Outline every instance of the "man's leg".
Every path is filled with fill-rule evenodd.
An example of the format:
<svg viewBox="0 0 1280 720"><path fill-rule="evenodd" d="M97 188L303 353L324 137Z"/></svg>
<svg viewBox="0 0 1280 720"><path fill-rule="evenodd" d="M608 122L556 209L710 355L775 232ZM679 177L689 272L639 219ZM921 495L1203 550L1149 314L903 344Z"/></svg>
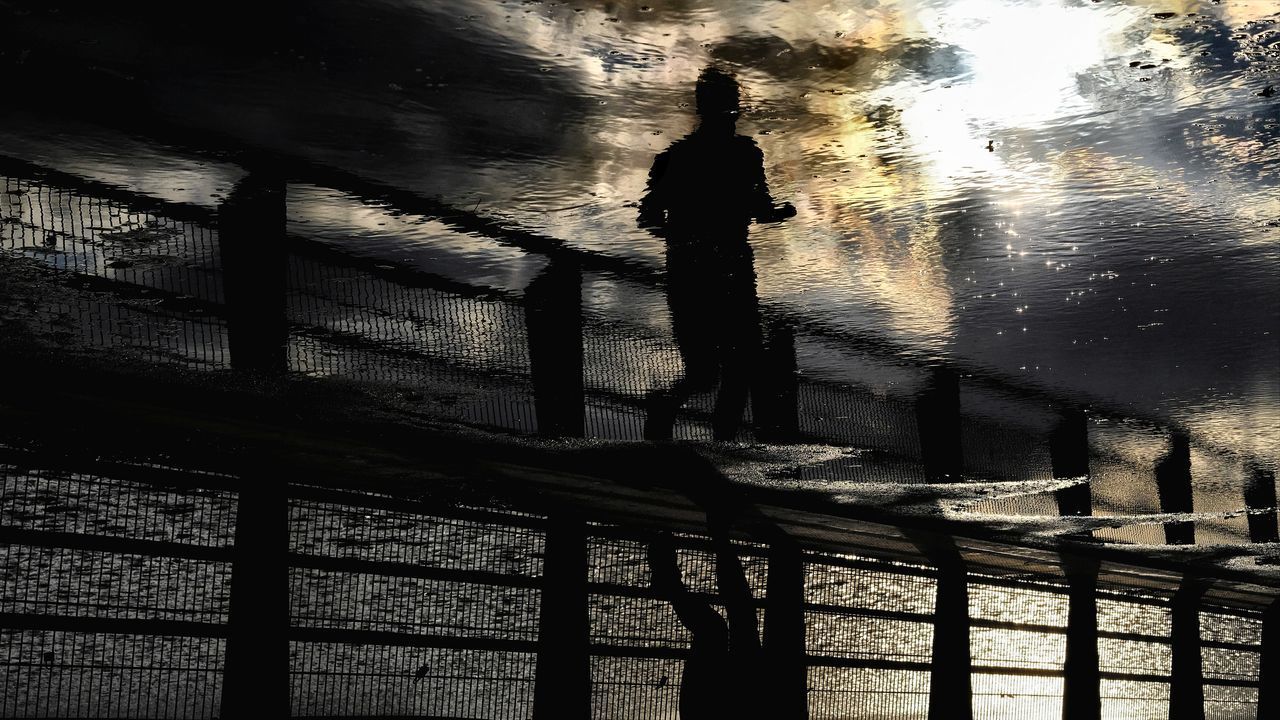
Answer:
<svg viewBox="0 0 1280 720"><path fill-rule="evenodd" d="M690 593L683 583L677 561L676 549L670 537L663 535L650 542L647 558L651 573L651 586L659 597L670 603L680 622L691 635L690 650L682 675L680 697L680 713L683 720L720 717L725 701L723 679L728 671L728 639L724 621L710 605Z"/></svg>

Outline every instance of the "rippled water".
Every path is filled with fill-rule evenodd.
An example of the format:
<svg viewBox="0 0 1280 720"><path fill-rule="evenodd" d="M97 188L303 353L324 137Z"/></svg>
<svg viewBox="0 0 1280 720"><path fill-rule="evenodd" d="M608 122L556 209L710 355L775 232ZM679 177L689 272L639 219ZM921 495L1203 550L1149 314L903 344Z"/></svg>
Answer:
<svg viewBox="0 0 1280 720"><path fill-rule="evenodd" d="M760 298L824 325L892 338L906 349L960 358L994 374L1017 377L1173 421L1222 446L1275 459L1280 440L1280 294L1274 281L1280 235L1280 101L1266 89L1280 83L1280 16L1271 2L980 0L949 2L573 2L325 2L292 19L270 55L239 54L233 46L178 53L179 38L152 38L143 53L122 46L144 31L126 17L115 21L116 41L82 40L73 53L153 80L157 115L322 161L592 250L662 265L662 245L634 225L635 209L654 155L693 127L693 80L712 62L733 71L743 86L745 107L739 127L762 147L773 193L800 210L789 223L753 229ZM529 276L517 257L506 270L478 245L444 248L453 257L480 260L479 280ZM369 240L408 257L433 241L397 228L367 227ZM27 21L32 33L72 40L87 30L39 16ZM322 225L344 211L321 199L298 217ZM174 168L167 193L204 186ZM663 300L629 304L637 319L652 316Z"/></svg>
<svg viewBox="0 0 1280 720"><path fill-rule="evenodd" d="M743 85L748 107L738 130L755 136L765 153L773 193L800 208L793 221L753 231L760 295L822 322L892 336L907 345L973 360L981 366L1170 417L1229 445L1272 454L1280 421L1276 291L1280 104L1258 94L1277 78L1277 15L1272 4L1002 2L976 1L941 3L654 3L650 9L606 10L550 4L460 6L439 24L482 40L471 50L529 78L525 96L451 74L404 88L407 117L441 119L448 132L414 134L423 152L445 153L451 198L599 251L660 261L660 247L634 227L633 214L653 155L692 127L692 80L711 61L733 68ZM492 121L469 139L452 113L469 111ZM459 110L440 103L474 84L490 89ZM531 138L527 152L512 153L506 135ZM432 179L410 181L440 191Z"/></svg>
<svg viewBox="0 0 1280 720"><path fill-rule="evenodd" d="M800 209L792 222L753 230L760 297L826 325L891 337L908 348L970 360L984 368L1171 419L1218 443L1272 458L1280 441L1280 294L1274 282L1280 237L1280 103L1264 90L1280 81L1280 18L1271 2L1092 2L969 0L958 2L656 2L640 4L437 2L327 3L299 23L295 47L258 65L230 91L223 74L195 65L170 92L169 112L223 131L271 143L610 255L662 264L661 243L634 226L635 209L654 155L693 127L693 80L711 62L733 70L743 87L745 110L738 128L763 148L773 194ZM414 236L384 229L412 254ZM334 210L320 205L313 218L321 223ZM637 319L655 311L632 305Z"/></svg>

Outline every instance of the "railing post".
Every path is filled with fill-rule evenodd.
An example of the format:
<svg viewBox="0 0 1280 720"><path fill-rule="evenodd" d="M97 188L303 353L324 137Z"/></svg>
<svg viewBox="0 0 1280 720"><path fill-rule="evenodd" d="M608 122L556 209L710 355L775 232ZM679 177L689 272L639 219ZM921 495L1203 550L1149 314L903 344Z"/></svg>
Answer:
<svg viewBox="0 0 1280 720"><path fill-rule="evenodd" d="M1158 495L1162 513L1189 513L1193 511L1193 497L1189 438L1185 433L1175 432L1171 437L1169 451L1156 462L1155 471ZM1195 544L1195 530L1194 523L1187 521L1174 521L1163 524L1167 544Z"/></svg>
<svg viewBox="0 0 1280 720"><path fill-rule="evenodd" d="M917 399L915 408L926 483L957 482L962 480L963 458L961 439L961 419L959 389L959 378L955 372L946 368L935 367L930 369L930 376L926 387Z"/></svg>
<svg viewBox="0 0 1280 720"><path fill-rule="evenodd" d="M289 713L289 650L288 509L284 478L259 470L246 477L239 492L230 591L230 604L222 696L222 719L271 717L287 717Z"/></svg>
<svg viewBox="0 0 1280 720"><path fill-rule="evenodd" d="M573 264L559 260L551 262L525 289L526 321L535 409L539 434L556 437L582 437L585 433L585 401L583 383L583 321L580 270Z"/></svg>
<svg viewBox="0 0 1280 720"><path fill-rule="evenodd" d="M1205 720L1199 611L1200 599L1208 587L1198 578L1185 577L1173 598L1171 613L1171 657L1169 720Z"/></svg>
<svg viewBox="0 0 1280 720"><path fill-rule="evenodd" d="M1260 646L1258 703L1256 716L1258 720L1272 720L1280 716L1280 659L1280 599L1276 599L1264 612Z"/></svg>
<svg viewBox="0 0 1280 720"><path fill-rule="evenodd" d="M252 172L240 181L218 209L219 246L224 296L227 307L228 340L233 369L268 375L280 375L287 371L288 322L286 312L286 286L287 266L285 188L283 180L267 172Z"/></svg>
<svg viewBox="0 0 1280 720"><path fill-rule="evenodd" d="M1096 589L1100 562L1096 559L1063 554L1061 560L1068 582L1068 619L1064 667L1063 720L1099 720L1101 710Z"/></svg>
<svg viewBox="0 0 1280 720"><path fill-rule="evenodd" d="M1244 497L1248 513L1247 519L1251 543L1271 543L1280 542L1277 524L1276 495L1276 482L1274 472L1255 462L1249 464L1247 468L1249 475L1246 479Z"/></svg>
<svg viewBox="0 0 1280 720"><path fill-rule="evenodd" d="M953 539L943 536L916 536L911 539L938 571L934 615L931 663L928 720L972 720L972 662L971 657L969 603L966 565Z"/></svg>
<svg viewBox="0 0 1280 720"><path fill-rule="evenodd" d="M1059 479L1084 477L1087 481L1058 491L1055 495L1060 514L1066 516L1091 516L1091 488L1088 479L1090 473L1089 456L1088 426L1086 414L1082 410L1070 409L1061 412L1058 423L1051 436L1050 449L1053 477Z"/></svg>
<svg viewBox="0 0 1280 720"><path fill-rule="evenodd" d="M588 555L584 522L578 518L553 516L549 521L545 545L533 714L534 720L587 720L591 714L590 629L587 586L588 574Z"/></svg>
<svg viewBox="0 0 1280 720"><path fill-rule="evenodd" d="M762 645L767 664L766 670L775 684L765 705L769 710L769 717L779 720L805 720L809 717L808 704L808 675L805 620L804 613L805 575L804 558L800 548L791 537L779 532L773 534L770 544L766 585L766 607L762 638Z"/></svg>

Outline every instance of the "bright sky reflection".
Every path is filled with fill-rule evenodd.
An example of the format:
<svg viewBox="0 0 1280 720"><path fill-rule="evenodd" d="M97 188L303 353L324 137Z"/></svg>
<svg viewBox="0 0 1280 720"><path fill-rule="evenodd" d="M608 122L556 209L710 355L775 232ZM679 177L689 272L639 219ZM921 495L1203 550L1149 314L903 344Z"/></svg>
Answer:
<svg viewBox="0 0 1280 720"><path fill-rule="evenodd" d="M922 352L952 354L1002 373L1180 418L1214 436L1240 438L1242 429L1228 417L1273 417L1280 404L1273 369L1279 360L1274 275L1280 166L1276 107L1256 94L1277 76L1266 34L1277 20L1267 3L1133 2L1124 4L1047 0L899 1L860 6L819 2L655 2L644 5L569 5L472 2L416 6L486 48L473 61L500 57L517 75L528 71L526 97L467 85L464 118L435 91L413 95L402 126L476 125L472 118L504 118L495 133L526 133L538 141L529 155L419 133L397 167L380 164L369 171L597 251L662 265L662 244L634 226L634 210L654 155L692 127L692 81L709 62L730 67L742 81L746 107L738 130L758 139L775 196L794 201L801 213L787 224L753 231L760 298L835 327L892 339ZM529 111L556 99L571 111L548 125ZM640 325L664 308L605 301L610 307L632 307ZM346 166L369 160L321 149ZM1203 312L1209 306L1231 314L1230 324ZM1205 412L1226 402L1232 411Z"/></svg>

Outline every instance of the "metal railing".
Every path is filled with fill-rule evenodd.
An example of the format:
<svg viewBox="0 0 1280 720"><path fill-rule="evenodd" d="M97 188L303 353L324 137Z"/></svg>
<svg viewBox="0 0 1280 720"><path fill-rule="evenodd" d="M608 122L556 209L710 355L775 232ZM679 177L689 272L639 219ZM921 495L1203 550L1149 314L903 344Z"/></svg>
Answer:
<svg viewBox="0 0 1280 720"><path fill-rule="evenodd" d="M0 626L4 626L3 715L11 717L218 717L229 627L238 479L114 463L109 474L41 467L51 459L8 451L1 466L4 588ZM533 714L548 517L530 512L469 507L313 486L288 486L289 700L297 717L392 716L523 718ZM803 556L811 717L920 717L927 710L936 581L934 569L809 551ZM657 718L674 716L688 638L666 601L650 588L644 553L651 529L587 524L592 708L595 717ZM1067 606L1062 585L973 576L968 579L975 718L1060 713ZM1168 701L1170 644L1168 599L1102 592L1099 628L1101 698L1108 711L1158 715ZM1256 703L1261 624L1256 614L1205 610L1200 615L1207 717L1239 717ZM680 535L681 560L690 590L718 604L712 553L706 537ZM767 564L759 544L735 543L759 603Z"/></svg>

